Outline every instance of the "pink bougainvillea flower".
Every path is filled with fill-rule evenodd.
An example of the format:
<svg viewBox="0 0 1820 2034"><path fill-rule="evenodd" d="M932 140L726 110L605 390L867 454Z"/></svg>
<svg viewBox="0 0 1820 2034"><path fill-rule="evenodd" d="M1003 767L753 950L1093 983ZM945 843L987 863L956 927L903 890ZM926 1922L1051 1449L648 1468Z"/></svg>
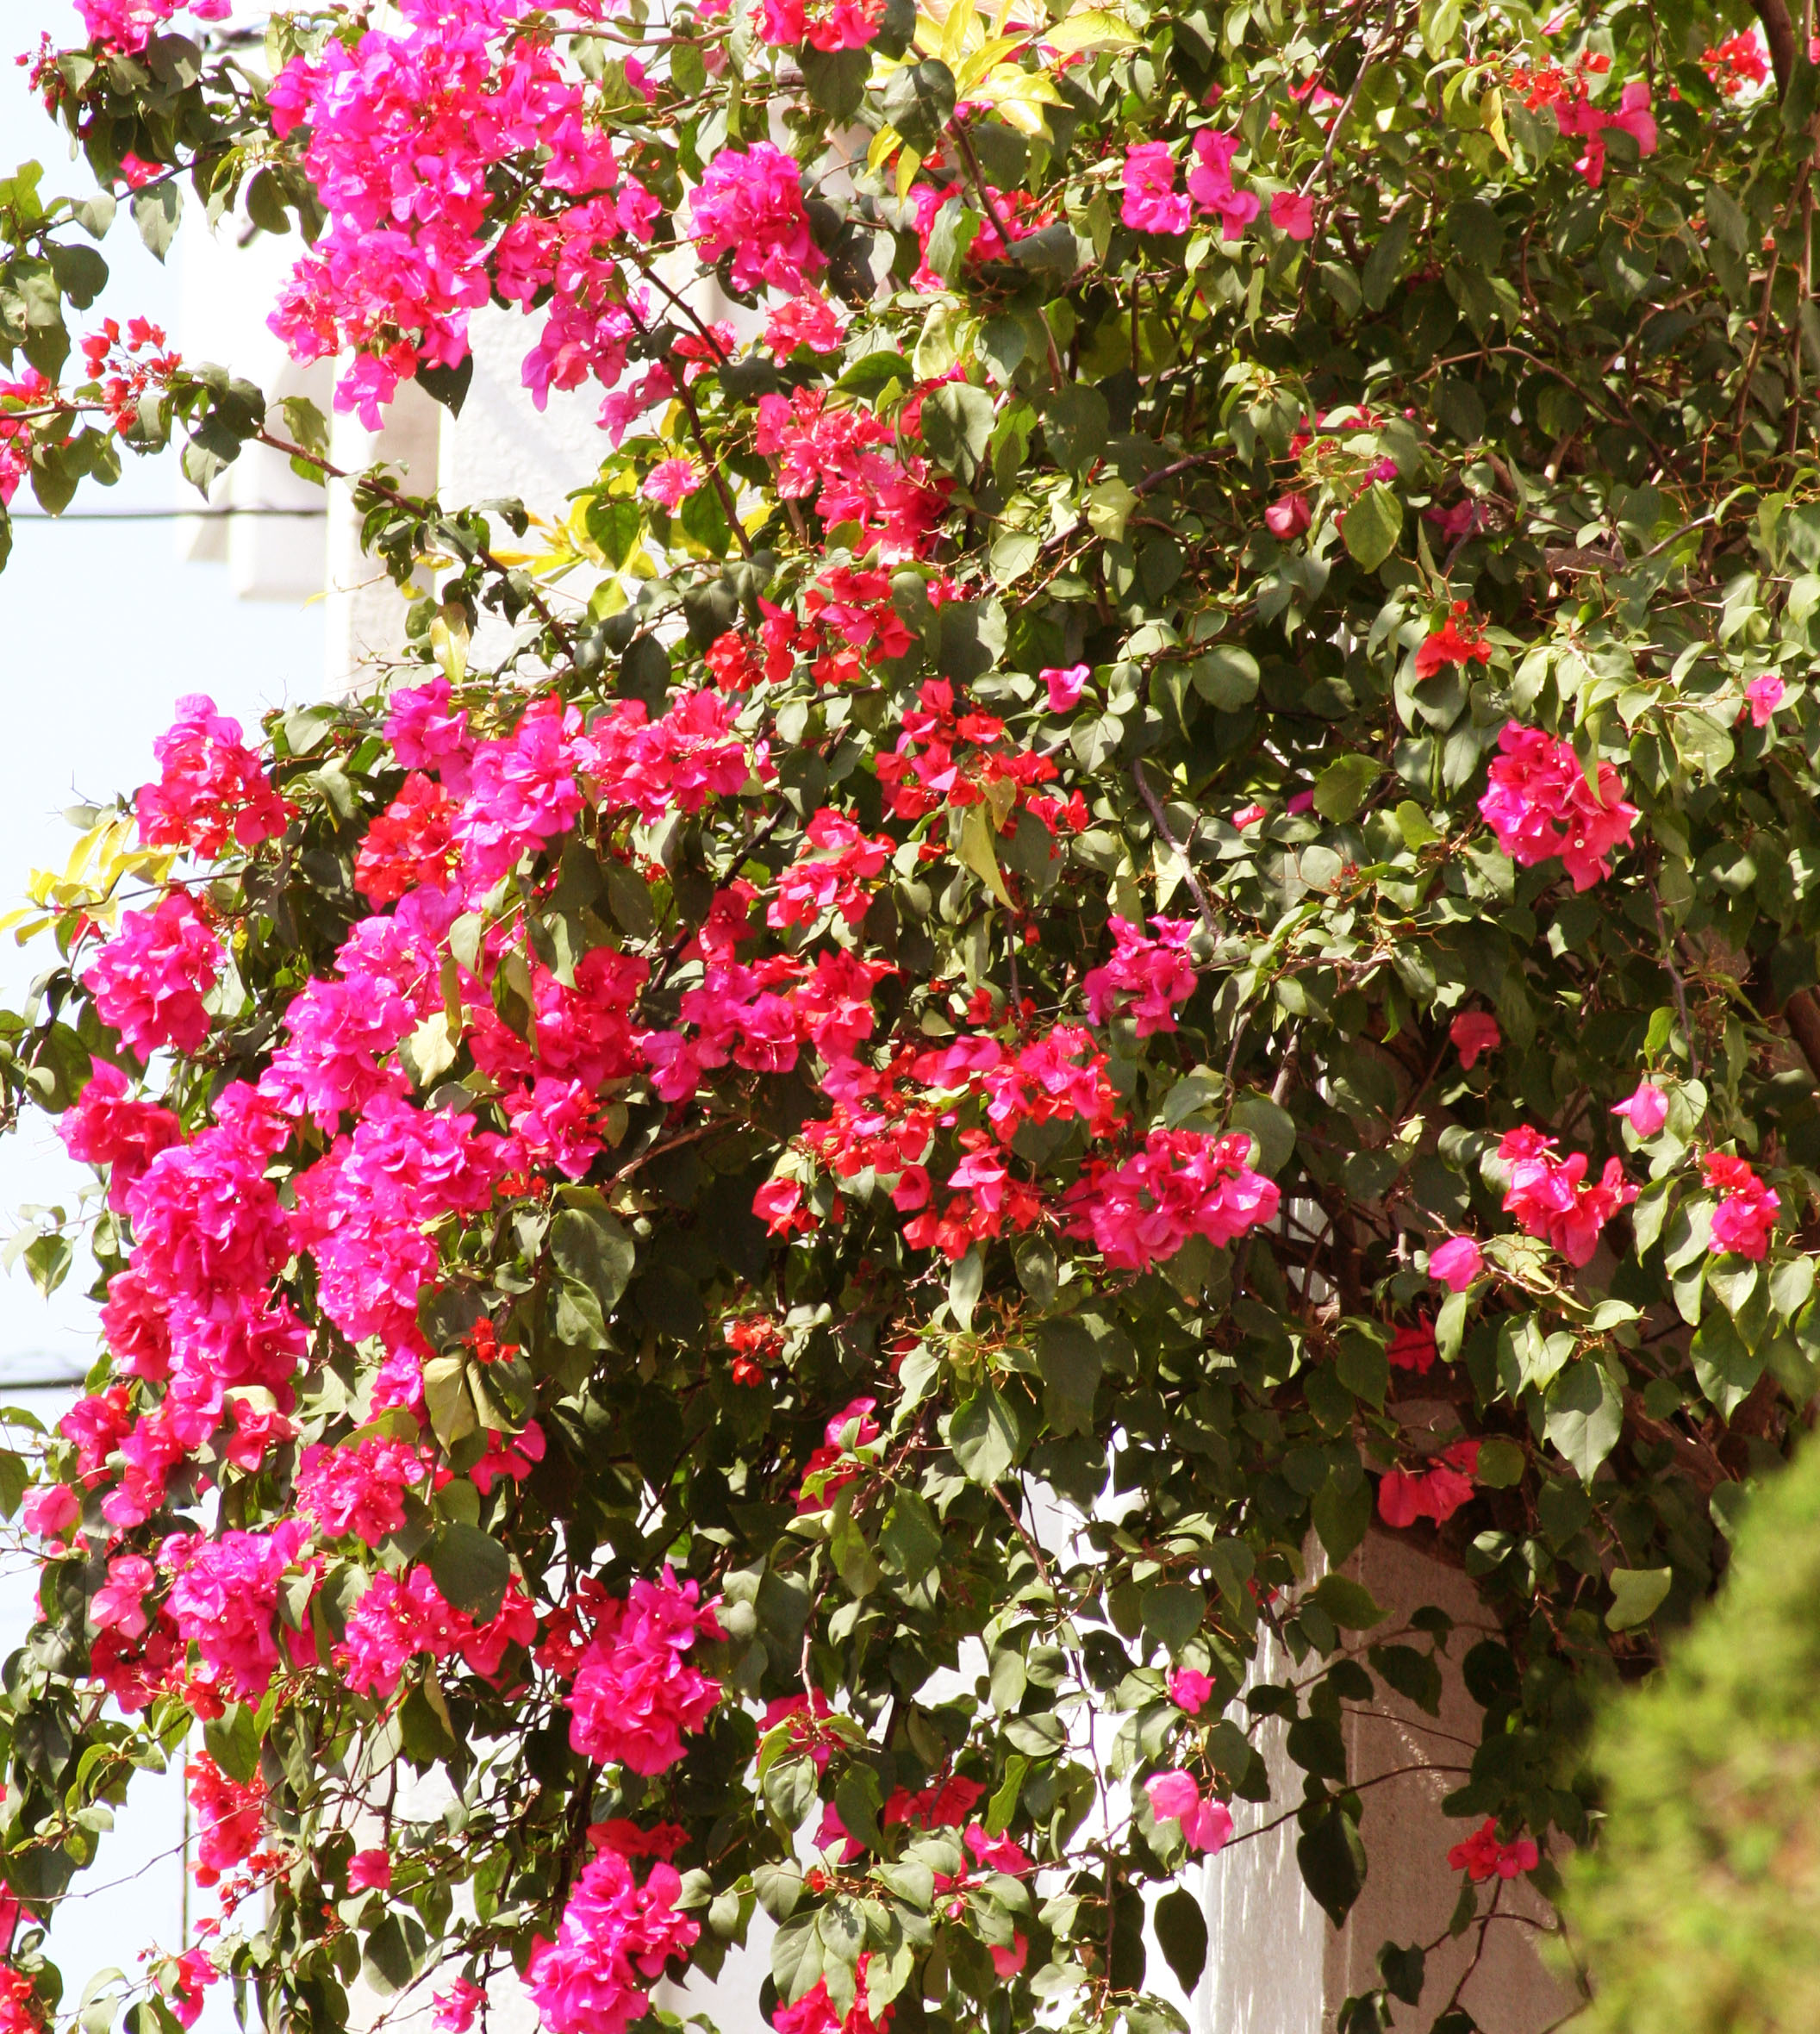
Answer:
<svg viewBox="0 0 1820 2034"><path fill-rule="evenodd" d="M1664 1090L1646 1080L1641 1083L1630 1097L1613 1107L1611 1113L1626 1118L1637 1138L1645 1140L1654 1137L1662 1127L1667 1115L1668 1098Z"/></svg>
<svg viewBox="0 0 1820 2034"><path fill-rule="evenodd" d="M1065 668L1045 668L1038 674L1046 689L1050 711L1059 714L1070 711L1077 702L1091 676L1091 668L1083 663Z"/></svg>
<svg viewBox="0 0 1820 2034"><path fill-rule="evenodd" d="M1179 1821L1189 1850L1213 1854L1222 1849L1232 1833L1231 1816L1225 1803L1211 1797L1202 1800L1199 1784L1193 1775L1178 1769L1151 1776L1144 1784L1154 1819Z"/></svg>
<svg viewBox="0 0 1820 2034"><path fill-rule="evenodd" d="M446 1991L434 1997L432 2020L434 2034L469 2034L484 1995L479 1987L467 1978L458 1978Z"/></svg>
<svg viewBox="0 0 1820 2034"><path fill-rule="evenodd" d="M1530 1126L1521 1126L1501 1139L1497 1153L1509 1170L1511 1183L1503 1202L1505 1211L1514 1214L1525 1233L1546 1241L1578 1268L1592 1260L1604 1224L1637 1197L1638 1188L1625 1180L1619 1159L1610 1157L1597 1184L1586 1182L1588 1161L1585 1153L1573 1153L1564 1159L1555 1157L1555 1139L1543 1138Z"/></svg>
<svg viewBox="0 0 1820 2034"><path fill-rule="evenodd" d="M186 893L174 891L163 897L153 913L122 911L117 932L99 950L82 976L103 1021L119 1033L128 1050L142 1061L166 1045L184 1052L196 1052L208 1036L210 1023L203 999L217 978L224 954L220 944Z"/></svg>
<svg viewBox="0 0 1820 2034"><path fill-rule="evenodd" d="M1502 1043L1501 1032L1494 1017L1485 1012L1468 1011L1455 1017L1449 1027L1449 1039L1457 1049L1462 1070L1470 1070L1480 1057L1499 1049Z"/></svg>
<svg viewBox="0 0 1820 2034"><path fill-rule="evenodd" d="M347 1867L347 1883L350 1893L367 1890L390 1890L393 1868L388 1853L383 1847L357 1850L350 1859Z"/></svg>
<svg viewBox="0 0 1820 2034"><path fill-rule="evenodd" d="M1424 520L1434 524L1442 538L1450 545L1475 532L1482 526L1482 513L1479 504L1469 497L1444 509L1435 508L1424 511Z"/></svg>
<svg viewBox="0 0 1820 2034"><path fill-rule="evenodd" d="M1780 1204L1778 1195L1761 1182L1748 1162L1730 1154L1712 1153L1702 1157L1701 1165L1707 1184L1722 1196L1711 1220L1711 1248L1716 1252L1730 1252L1755 1261L1763 1260Z"/></svg>
<svg viewBox="0 0 1820 2034"><path fill-rule="evenodd" d="M1293 491L1281 497L1264 510L1264 522L1270 533L1286 542L1305 532L1312 523L1312 511L1306 496L1299 491Z"/></svg>
<svg viewBox="0 0 1820 2034"><path fill-rule="evenodd" d="M1121 216L1123 223L1135 230L1161 234L1180 234L1187 232L1192 214L1189 199L1175 190L1175 167L1166 143L1136 144L1128 148L1124 167Z"/></svg>
<svg viewBox="0 0 1820 2034"><path fill-rule="evenodd" d="M799 346L805 346L815 353L828 353L838 348L846 331L842 320L826 299L812 292L806 292L770 312L764 341L769 349L781 359L788 357Z"/></svg>
<svg viewBox="0 0 1820 2034"><path fill-rule="evenodd" d="M1240 833L1264 820L1268 816L1265 806L1255 802L1236 809L1231 816L1231 825Z"/></svg>
<svg viewBox="0 0 1820 2034"><path fill-rule="evenodd" d="M1494 1875L1507 1881L1536 1869L1541 1860L1539 1848L1535 1840L1525 1836L1505 1844L1497 1838L1495 1819L1488 1816L1478 1831L1448 1851L1449 1869L1468 1871L1473 1882L1480 1882Z"/></svg>
<svg viewBox="0 0 1820 2034"><path fill-rule="evenodd" d="M1311 197L1293 191L1284 191L1274 195L1269 204L1272 224L1288 237L1298 241L1305 241L1312 237L1314 227L1313 202Z"/></svg>
<svg viewBox="0 0 1820 2034"><path fill-rule="evenodd" d="M583 1869L564 1911L556 1942L535 1937L524 1983L548 2034L622 2034L629 2023L645 2015L651 1991L670 1958L685 1955L699 1937L699 1924L676 1909L682 1883L673 1865L656 1862L641 1887L626 1859L611 1849L601 1851Z"/></svg>
<svg viewBox="0 0 1820 2034"><path fill-rule="evenodd" d="M1222 220L1223 239L1239 240L1245 228L1258 215L1262 203L1256 191L1237 190L1231 175L1231 164L1241 145L1240 136L1207 128L1196 133L1193 145L1196 161L1186 175L1187 194L1201 209L1217 213Z"/></svg>
<svg viewBox="0 0 1820 2034"><path fill-rule="evenodd" d="M1172 1672L1168 1680L1168 1692L1172 1701L1188 1715L1199 1715L1213 1694L1214 1684L1209 1677L1197 1669L1182 1667Z"/></svg>
<svg viewBox="0 0 1820 2034"><path fill-rule="evenodd" d="M1134 1019L1138 1038L1176 1030L1175 1010L1194 993L1197 978L1187 949L1194 929L1194 920L1153 917L1154 939L1125 920L1114 916L1110 922L1115 949L1112 961L1088 971L1081 987L1093 1023L1103 1026L1116 1014Z"/></svg>
<svg viewBox="0 0 1820 2034"><path fill-rule="evenodd" d="M1492 828L1501 850L1520 866L1530 867L1558 854L1579 892L1611 874L1608 857L1631 835L1638 809L1625 801L1617 771L1607 762L1598 764L1596 789L1570 745L1511 721L1499 732L1499 753L1488 768L1489 787L1479 800L1479 810Z"/></svg>
<svg viewBox="0 0 1820 2034"><path fill-rule="evenodd" d="M1773 715L1783 701L1786 689L1784 681L1776 674L1766 673L1755 679L1745 688L1743 706L1740 708L1740 719L1747 710L1754 727L1761 727L1769 724Z"/></svg>
<svg viewBox="0 0 1820 2034"><path fill-rule="evenodd" d="M802 196L801 174L798 163L768 141L755 141L748 151L724 148L709 164L689 200L700 257L709 264L731 254L731 274L735 288L749 291L766 283L795 296L802 293L806 278L820 271L826 261L813 242Z"/></svg>
<svg viewBox="0 0 1820 2034"><path fill-rule="evenodd" d="M81 1518L81 1505L75 1491L61 1482L41 1487L27 1494L22 1507L22 1518L26 1530L41 1538L63 1539Z"/></svg>
<svg viewBox="0 0 1820 2034"><path fill-rule="evenodd" d="M661 461L649 471L639 490L644 496L674 512L684 500L699 490L704 477L701 470L691 459L679 457Z"/></svg>

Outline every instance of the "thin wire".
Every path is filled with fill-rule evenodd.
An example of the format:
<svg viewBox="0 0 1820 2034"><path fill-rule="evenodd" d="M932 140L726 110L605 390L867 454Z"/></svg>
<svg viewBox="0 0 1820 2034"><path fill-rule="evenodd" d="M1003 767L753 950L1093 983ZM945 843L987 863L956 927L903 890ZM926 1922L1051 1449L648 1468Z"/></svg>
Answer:
<svg viewBox="0 0 1820 2034"><path fill-rule="evenodd" d="M325 518L328 511L324 506L303 507L249 506L246 507L71 511L55 516L43 512L14 512L9 519L15 523L44 521L48 523L211 521L240 517L267 517L306 520Z"/></svg>

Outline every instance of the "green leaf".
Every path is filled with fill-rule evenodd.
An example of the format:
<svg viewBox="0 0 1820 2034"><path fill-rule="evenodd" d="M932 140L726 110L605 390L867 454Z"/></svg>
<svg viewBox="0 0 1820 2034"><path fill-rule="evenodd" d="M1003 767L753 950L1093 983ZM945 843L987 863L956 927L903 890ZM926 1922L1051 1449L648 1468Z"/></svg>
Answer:
<svg viewBox="0 0 1820 2034"><path fill-rule="evenodd" d="M180 185L172 178L137 191L131 201L132 215L144 244L161 264L173 241L182 212L183 196Z"/></svg>
<svg viewBox="0 0 1820 2034"><path fill-rule="evenodd" d="M1190 668L1192 683L1197 693L1220 711L1236 712L1256 698L1260 683L1260 667L1251 653L1231 645L1218 644L1195 658Z"/></svg>
<svg viewBox="0 0 1820 2034"><path fill-rule="evenodd" d="M1331 1563L1337 1566L1344 1562L1362 1542L1373 1516L1373 1489L1356 1460L1349 1465L1349 1474L1333 1467L1315 1494L1311 1507L1312 1522Z"/></svg>
<svg viewBox="0 0 1820 2034"><path fill-rule="evenodd" d="M1178 1654L1189 1639L1200 1632L1206 1617L1206 1600L1200 1588L1189 1584L1160 1582L1145 1585L1140 1592L1144 1630L1160 1642L1171 1655Z"/></svg>
<svg viewBox="0 0 1820 2034"><path fill-rule="evenodd" d="M548 1251L563 1278L562 1301L583 1327L597 1338L605 1337L605 1322L622 1299L637 1259L633 1239L616 1219L596 1207L570 1207L558 1213L550 1226Z"/></svg>
<svg viewBox="0 0 1820 2034"><path fill-rule="evenodd" d="M1724 1419L1729 1420L1759 1381L1764 1367L1764 1357L1748 1347L1730 1315L1718 1307L1708 1311L1693 1338L1690 1351L1694 1374L1702 1393Z"/></svg>
<svg viewBox="0 0 1820 2034"><path fill-rule="evenodd" d="M1549 1388L1545 1438L1574 1468L1583 1483L1590 1485L1599 1467L1618 1440L1623 1423L1623 1394L1602 1364L1590 1358L1580 1358L1568 1364Z"/></svg>
<svg viewBox="0 0 1820 2034"><path fill-rule="evenodd" d="M982 1289L984 1275L984 1255L981 1245L975 1241L955 1263L950 1276L948 1289L948 1307L957 1326L964 1332L971 1329L975 1310Z"/></svg>
<svg viewBox="0 0 1820 2034"><path fill-rule="evenodd" d="M1227 1603L1249 1619L1254 1608L1248 1587L1255 1572L1255 1555L1249 1543L1230 1536L1214 1541L1206 1550L1206 1563Z"/></svg>
<svg viewBox="0 0 1820 2034"><path fill-rule="evenodd" d="M1502 1437L1493 1437L1481 1442L1474 1479L1481 1486L1491 1488L1513 1488L1522 1481L1528 1462L1521 1444Z"/></svg>
<svg viewBox="0 0 1820 2034"><path fill-rule="evenodd" d="M1416 2005L1420 2000L1425 1981L1425 1954L1419 1944L1403 1948L1388 1940L1379 1949L1377 1962L1387 1989L1396 1998L1406 2004Z"/></svg>
<svg viewBox="0 0 1820 2034"><path fill-rule="evenodd" d="M1411 800L1404 800L1395 808L1394 818L1406 845L1412 852L1442 838L1422 808Z"/></svg>
<svg viewBox="0 0 1820 2034"><path fill-rule="evenodd" d="M1045 1386L1044 1419L1052 1431L1060 1434L1092 1432L1094 1401L1105 1368L1106 1349L1102 1340L1077 1316L1044 1322L1038 1331L1036 1344L1037 1363Z"/></svg>
<svg viewBox="0 0 1820 2034"><path fill-rule="evenodd" d="M847 1486L837 1494L830 1527L829 1556L850 1594L859 1600L868 1595L879 1585L880 1568L864 1536L851 1517L852 1489Z"/></svg>
<svg viewBox="0 0 1820 2034"><path fill-rule="evenodd" d="M252 1782L259 1767L260 1742L252 1710L245 1702L229 1705L220 1717L206 1720L203 1730L204 1749L229 1777L243 1785Z"/></svg>
<svg viewBox="0 0 1820 2034"><path fill-rule="evenodd" d="M888 1563L913 1587L935 1568L942 1557L943 1538L926 1501L914 1490L900 1488L894 1498L879 1538L879 1550Z"/></svg>
<svg viewBox="0 0 1820 2034"><path fill-rule="evenodd" d="M1392 218L1374 246L1362 272L1362 285L1366 303L1373 310L1382 310L1399 273L1411 236L1412 209L1406 206Z"/></svg>
<svg viewBox="0 0 1820 2034"><path fill-rule="evenodd" d="M423 1364L423 1381L426 1402L433 1433L446 1449L478 1429L480 1423L467 1382L465 1358L460 1353L434 1357Z"/></svg>
<svg viewBox="0 0 1820 2034"><path fill-rule="evenodd" d="M963 1474L976 1483L988 1486L996 1483L1011 1468L1020 1452L1018 1429L1007 1407L995 1388L988 1385L982 1388L953 1413L949 1424L948 1442Z"/></svg>
<svg viewBox="0 0 1820 2034"><path fill-rule="evenodd" d="M1364 571L1374 571L1394 553L1402 528L1403 508L1400 499L1384 482L1374 482L1363 490L1341 517L1342 536L1348 552Z"/></svg>
<svg viewBox="0 0 1820 2034"><path fill-rule="evenodd" d="M1050 449L1058 464L1075 473L1084 473L1105 452L1110 431L1110 409L1100 390L1083 384L1068 384L1050 396L1044 409L1044 428Z"/></svg>
<svg viewBox="0 0 1820 2034"><path fill-rule="evenodd" d="M446 1600L481 1624L488 1623L497 1615L511 1576L511 1560L504 1546L477 1527L456 1522L441 1526L431 1541L427 1557L433 1582Z"/></svg>
<svg viewBox="0 0 1820 2034"><path fill-rule="evenodd" d="M1350 1578L1336 1574L1325 1575L1311 1594L1311 1599L1342 1629L1368 1629L1382 1621L1388 1613L1376 1603L1368 1588Z"/></svg>
<svg viewBox="0 0 1820 2034"><path fill-rule="evenodd" d="M1241 1097L1233 1106L1229 1120L1232 1128L1250 1134L1258 1144L1258 1170L1273 1177L1287 1164L1295 1149L1296 1132L1294 1120L1281 1106L1263 1095L1250 1094Z"/></svg>
<svg viewBox="0 0 1820 2034"><path fill-rule="evenodd" d="M1404 1644L1373 1645L1368 1654L1372 1667L1394 1692L1413 1702L1428 1714L1437 1715L1443 1686L1439 1668L1431 1654Z"/></svg>
<svg viewBox="0 0 1820 2034"><path fill-rule="evenodd" d="M1306 1886L1337 1929L1340 1926L1366 1884L1367 1858L1356 1824L1339 1806L1331 1805L1314 1825L1300 1837L1296 1849L1297 1862Z"/></svg>
<svg viewBox="0 0 1820 2034"><path fill-rule="evenodd" d="M362 1971L369 1984L383 1997L392 1997L408 1987L421 1962L426 1947L425 1931L415 1918L394 1911L367 1936L362 1954Z"/></svg>
<svg viewBox="0 0 1820 2034"><path fill-rule="evenodd" d="M962 382L945 383L924 400L922 410L923 437L932 458L945 469L965 477L971 474L985 457L994 425L994 401L988 391Z"/></svg>
<svg viewBox="0 0 1820 2034"><path fill-rule="evenodd" d="M1374 783L1382 773L1383 766L1377 758L1355 753L1340 756L1326 766L1316 781L1313 801L1317 812L1338 825L1355 818Z"/></svg>
<svg viewBox="0 0 1820 2034"><path fill-rule="evenodd" d="M1185 1886L1170 1892L1157 1902L1152 1919L1158 1944L1184 1993L1194 1993L1204 1972L1208 1945L1208 1930L1200 1900Z"/></svg>
<svg viewBox="0 0 1820 2034"><path fill-rule="evenodd" d="M927 155L955 111L957 90L954 76L946 64L932 57L900 69L888 78L882 96L882 109L887 121L919 154Z"/></svg>
<svg viewBox="0 0 1820 2034"><path fill-rule="evenodd" d="M1615 1599L1605 1618L1606 1627L1615 1632L1631 1629L1649 1622L1669 1593L1673 1583L1673 1569L1666 1567L1644 1569L1613 1569L1608 1578Z"/></svg>

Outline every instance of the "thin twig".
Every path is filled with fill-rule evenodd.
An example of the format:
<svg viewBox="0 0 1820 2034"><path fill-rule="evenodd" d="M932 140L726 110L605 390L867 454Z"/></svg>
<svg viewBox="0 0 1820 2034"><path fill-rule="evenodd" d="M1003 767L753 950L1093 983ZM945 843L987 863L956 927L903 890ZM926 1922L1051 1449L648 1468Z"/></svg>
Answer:
<svg viewBox="0 0 1820 2034"><path fill-rule="evenodd" d="M252 434L254 441L315 468L325 478L343 480L408 513L421 514L423 504L366 472L358 477L318 454L282 439L263 428ZM564 652L573 658L575 646L566 628L554 617L527 572L522 576L528 602ZM483 566L503 580L511 580L513 571L486 546L476 546L475 557Z"/></svg>
<svg viewBox="0 0 1820 2034"><path fill-rule="evenodd" d="M989 190L958 112L950 120L948 131L953 134L969 178L977 193L982 206L998 234L1007 260L1013 259L1013 238L1007 220L999 209L993 193ZM1042 320L1047 345L1048 362L1052 378L1058 388L1063 384L1066 377L1054 337L1045 315Z"/></svg>
<svg viewBox="0 0 1820 2034"><path fill-rule="evenodd" d="M1697 1039L1692 1022L1684 982L1674 960L1673 944L1668 933L1656 884L1653 874L1649 878L1649 890L1661 944L1661 958L1670 976L1674 999L1686 1042L1691 1073L1695 1079L1700 1078L1700 1064Z"/></svg>
<svg viewBox="0 0 1820 2034"><path fill-rule="evenodd" d="M1144 776L1141 760L1131 764L1131 777L1162 839L1182 864L1186 881L1208 932L1218 940L1224 932L1182 844L1176 839L1164 809Z"/></svg>

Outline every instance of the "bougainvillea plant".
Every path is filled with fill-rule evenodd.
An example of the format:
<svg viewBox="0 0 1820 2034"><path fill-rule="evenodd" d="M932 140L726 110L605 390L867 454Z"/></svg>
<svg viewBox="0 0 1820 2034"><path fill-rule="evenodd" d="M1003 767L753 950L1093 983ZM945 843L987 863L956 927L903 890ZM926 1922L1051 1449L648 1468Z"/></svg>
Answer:
<svg viewBox="0 0 1820 2034"><path fill-rule="evenodd" d="M255 439L328 476L324 420L129 326L89 321L116 191L160 253L186 201L299 246L271 326L370 424L411 379L458 412L477 312L519 321L527 389L600 402L599 459L566 501L473 507L354 474L366 543L413 599L408 653L355 701L291 711L250 740L197 689L128 800L36 891L49 971L0 1042L7 1111L47 1110L102 1183L25 1253L47 1286L93 1254L106 1352L53 1433L15 1418L3 1490L42 1569L41 1613L0 1695L8 2028L42 2024L60 1994L41 1930L138 1770L182 1755L218 1928L87 2003L166 2034L221 1980L267 2025L339 2030L355 1975L459 2034L514 1969L551 2034L615 2034L771 1917L763 2008L780 2034L1179 2025L1146 1967L1144 1915L1183 1985L1200 1975L1206 1930L1181 1874L1268 1795L1264 1733L1284 1733L1302 1873L1337 1923L1370 1869L1343 1719L1461 1676L1485 1717L1449 1794L1463 1937L1594 1831L1584 1718L1711 1588L1745 1482L1778 1460L1820 1373L1812 1250L1820 1181L1820 705L1806 685L1820 602L1819 316L1811 294L1816 74L1802 24L1766 0L1768 41L1680 5L1537 16L1518 3L1004 6L453 0L303 9L257 35L174 0L83 0L84 46L40 53L31 75L98 182L80 202L0 186L0 492L28 482L46 507L173 438L199 484ZM1492 1635L1384 1615L1343 1565L1375 1529L1467 1572ZM1345 2025L1468 2020L1424 1985L1423 1944L1390 1945Z"/></svg>

